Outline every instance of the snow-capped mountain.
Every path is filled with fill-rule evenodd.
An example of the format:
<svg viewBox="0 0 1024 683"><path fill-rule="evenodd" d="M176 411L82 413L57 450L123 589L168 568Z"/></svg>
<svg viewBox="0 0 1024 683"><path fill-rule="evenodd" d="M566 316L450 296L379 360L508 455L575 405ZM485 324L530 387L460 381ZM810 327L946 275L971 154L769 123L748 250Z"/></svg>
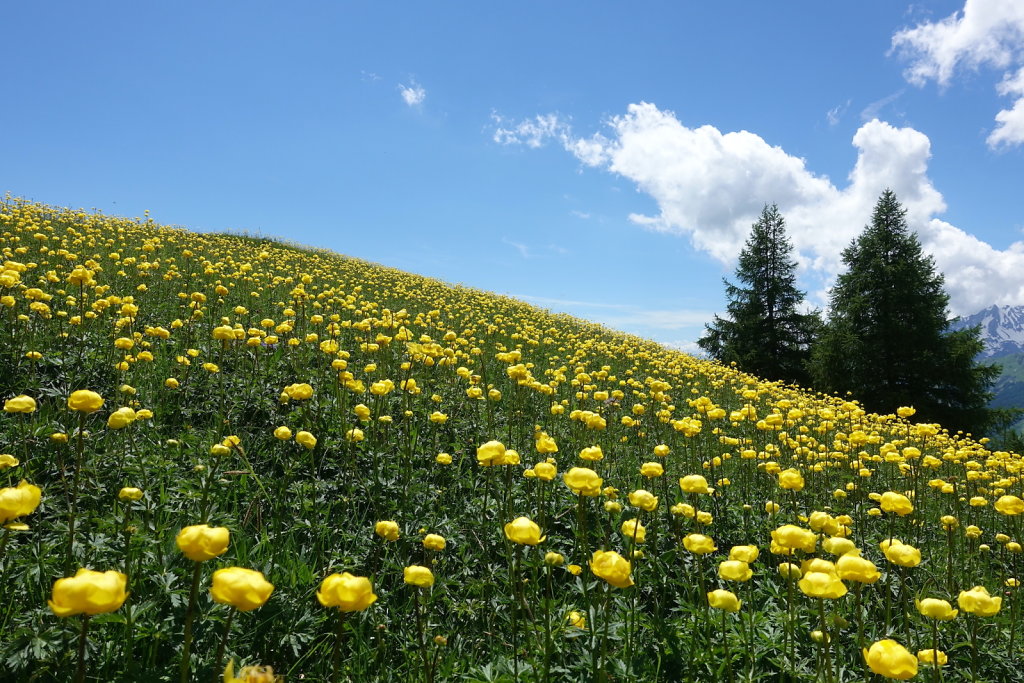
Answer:
<svg viewBox="0 0 1024 683"><path fill-rule="evenodd" d="M1001 306L993 305L974 314L954 321L951 326L955 330L981 325L981 338L985 345L985 350L980 354L980 358L991 359L1024 352L1024 306Z"/></svg>

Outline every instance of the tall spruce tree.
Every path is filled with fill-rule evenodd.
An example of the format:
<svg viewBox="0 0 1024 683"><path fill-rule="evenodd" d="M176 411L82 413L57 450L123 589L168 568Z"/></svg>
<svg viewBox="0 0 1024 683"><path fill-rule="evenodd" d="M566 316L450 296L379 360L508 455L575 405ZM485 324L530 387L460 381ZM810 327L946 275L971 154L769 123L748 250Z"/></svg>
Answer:
<svg viewBox="0 0 1024 683"><path fill-rule="evenodd" d="M809 357L809 348L820 322L817 312L807 314L797 311L805 295L796 288L796 264L791 256L792 248L785 231L785 222L776 205L766 206L755 223L740 255L735 274L738 285L725 280L728 318L715 317L712 323L706 326L706 334L696 343L713 358L726 363L735 362L741 370L767 379L803 383L809 378L806 368Z"/></svg>
<svg viewBox="0 0 1024 683"><path fill-rule="evenodd" d="M816 389L851 393L870 411L889 414L901 406L913 406L918 410L915 420L939 422L951 430L979 431L987 425L989 390L999 371L993 366L978 364L974 359L982 348L978 328L958 331L950 331L943 275L936 270L933 258L923 253L918 237L906 227L905 210L891 190L885 190L877 202L870 223L841 255L848 271L840 275L831 293L829 319L813 349L811 368Z"/></svg>

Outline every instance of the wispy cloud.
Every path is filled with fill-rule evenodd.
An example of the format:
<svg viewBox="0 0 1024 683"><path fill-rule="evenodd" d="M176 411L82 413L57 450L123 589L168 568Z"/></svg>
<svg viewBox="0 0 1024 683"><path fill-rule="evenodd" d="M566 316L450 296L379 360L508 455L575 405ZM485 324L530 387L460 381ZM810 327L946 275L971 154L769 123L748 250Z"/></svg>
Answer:
<svg viewBox="0 0 1024 683"><path fill-rule="evenodd" d="M409 85L399 84L398 87L402 98L407 105L411 107L421 105L427 96L427 91L412 78Z"/></svg>
<svg viewBox="0 0 1024 683"><path fill-rule="evenodd" d="M591 218L591 214L589 213L576 210L572 210L570 213L574 216L583 220Z"/></svg>
<svg viewBox="0 0 1024 683"><path fill-rule="evenodd" d="M522 258L527 260L533 258L533 254L531 252L529 247L525 244L508 239L503 237L501 240L502 243L512 247L517 250Z"/></svg>
<svg viewBox="0 0 1024 683"><path fill-rule="evenodd" d="M906 89L901 89L897 91L870 103L861 111L860 116L863 121L870 121L879 117L880 112L886 107L901 97L904 93Z"/></svg>
<svg viewBox="0 0 1024 683"><path fill-rule="evenodd" d="M826 120L830 126L834 126L838 124L849 107L852 101L848 99L845 103L832 108L826 114Z"/></svg>
<svg viewBox="0 0 1024 683"><path fill-rule="evenodd" d="M513 247L520 255L524 259L528 260L553 254L562 255L568 254L569 250L557 244L548 244L541 248L533 247L523 243L504 237L500 240L505 245Z"/></svg>
<svg viewBox="0 0 1024 683"><path fill-rule="evenodd" d="M567 308L572 307L608 309L623 309L629 307L623 304L614 304L555 298L529 295L513 294L509 294L511 297L546 307Z"/></svg>
<svg viewBox="0 0 1024 683"><path fill-rule="evenodd" d="M523 120L517 123L510 121L492 111L492 119L496 125L493 135L494 142L504 145L524 144L528 147L536 149L542 146L550 139L555 139L565 143L569 141L570 126L555 113L538 115Z"/></svg>

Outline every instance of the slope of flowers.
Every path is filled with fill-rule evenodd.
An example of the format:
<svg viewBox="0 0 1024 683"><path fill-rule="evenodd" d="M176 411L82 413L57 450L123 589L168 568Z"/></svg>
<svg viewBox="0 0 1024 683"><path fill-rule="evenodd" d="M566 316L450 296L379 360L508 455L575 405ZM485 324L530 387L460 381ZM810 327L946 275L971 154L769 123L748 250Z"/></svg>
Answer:
<svg viewBox="0 0 1024 683"><path fill-rule="evenodd" d="M446 284L338 255L238 236L196 234L155 224L10 200L0 203L0 401L0 488L0 677L4 680L271 680L264 664L289 680L861 680L874 675L895 679L1013 680L1022 654L1019 587L1024 486L1021 458L931 424L915 424L910 406L894 415L865 414L855 402L773 383L514 300Z"/></svg>

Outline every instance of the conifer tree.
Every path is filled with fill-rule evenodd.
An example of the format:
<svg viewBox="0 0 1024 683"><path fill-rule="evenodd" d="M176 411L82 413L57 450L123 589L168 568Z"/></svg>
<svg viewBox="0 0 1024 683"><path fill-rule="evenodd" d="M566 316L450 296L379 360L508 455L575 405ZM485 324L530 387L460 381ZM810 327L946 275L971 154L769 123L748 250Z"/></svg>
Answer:
<svg viewBox="0 0 1024 683"><path fill-rule="evenodd" d="M696 343L712 357L724 363L735 362L741 370L767 379L803 383L809 378L805 368L809 357L809 347L819 323L818 313L800 313L798 309L805 295L796 288L796 264L791 255L792 248L785 231L785 221L775 204L765 207L755 223L740 255L735 274L738 284L725 281L728 318L721 318L716 315L712 323L706 326L706 334Z"/></svg>
<svg viewBox="0 0 1024 683"><path fill-rule="evenodd" d="M982 348L978 328L951 332L943 274L936 271L934 260L923 252L917 236L907 228L904 210L891 190L886 189L878 200L870 223L841 255L848 270L839 276L830 296L829 320L813 350L812 375L817 389L852 393L870 412L893 413L900 406L916 407L915 421L938 422L949 429L982 430L988 419L989 390L998 372L993 366L977 364L974 359Z"/></svg>

